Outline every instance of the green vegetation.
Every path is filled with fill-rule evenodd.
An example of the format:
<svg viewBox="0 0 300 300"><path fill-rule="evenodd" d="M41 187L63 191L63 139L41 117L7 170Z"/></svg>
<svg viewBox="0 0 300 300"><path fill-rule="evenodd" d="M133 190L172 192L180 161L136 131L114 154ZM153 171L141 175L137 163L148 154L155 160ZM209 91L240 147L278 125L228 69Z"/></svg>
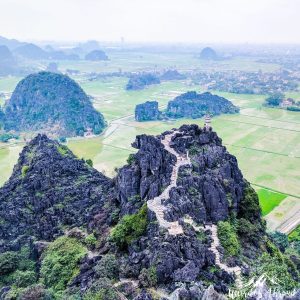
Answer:
<svg viewBox="0 0 300 300"><path fill-rule="evenodd" d="M97 242L97 240L94 234L95 233L93 233L89 234L87 237L86 235L85 242L85 243L88 247L93 248L96 246Z"/></svg>
<svg viewBox="0 0 300 300"><path fill-rule="evenodd" d="M25 165L24 165L21 170L21 174L23 178L25 177L29 168L29 166Z"/></svg>
<svg viewBox="0 0 300 300"><path fill-rule="evenodd" d="M140 274L139 275L139 280L140 284L144 287L153 287L157 285L157 271L155 266L151 266L151 267L147 269L145 268L142 269Z"/></svg>
<svg viewBox="0 0 300 300"><path fill-rule="evenodd" d="M268 242L268 253L266 252L262 255L257 263L256 272L259 275L264 274L272 280L268 282L269 287L279 289L283 291L290 291L298 287L299 289L299 282L300 278L295 266L291 260L286 256L279 251L277 247L270 242Z"/></svg>
<svg viewBox="0 0 300 300"><path fill-rule="evenodd" d="M16 252L11 251L0 254L0 288L6 285L12 285L14 289L23 288L35 283L37 279L36 270L36 266L34 261L30 259L30 252L28 247L23 247L20 251Z"/></svg>
<svg viewBox="0 0 300 300"><path fill-rule="evenodd" d="M102 258L97 264L94 269L96 274L99 278L107 278L113 280L118 278L119 270L119 265L115 255L111 254L107 254L102 257Z"/></svg>
<svg viewBox="0 0 300 300"><path fill-rule="evenodd" d="M274 244L280 249L280 251L284 252L289 246L288 236L280 232L276 231L275 232L271 232L269 235Z"/></svg>
<svg viewBox="0 0 300 300"><path fill-rule="evenodd" d="M67 146L63 145L60 145L58 146L57 147L58 152L63 156L66 156L69 152L69 150Z"/></svg>
<svg viewBox="0 0 300 300"><path fill-rule="evenodd" d="M116 291L110 288L107 289L103 288L104 289L100 289L96 292L92 292L90 291L85 294L83 298L83 300L114 300L118 299L118 295Z"/></svg>
<svg viewBox="0 0 300 300"><path fill-rule="evenodd" d="M93 167L93 161L91 159L87 159L86 162L90 167Z"/></svg>
<svg viewBox="0 0 300 300"><path fill-rule="evenodd" d="M126 248L133 241L138 238L145 233L146 228L148 223L147 218L147 206L145 203L140 210L135 214L129 215L125 215L113 229L111 233L111 239L121 248Z"/></svg>
<svg viewBox="0 0 300 300"><path fill-rule="evenodd" d="M244 190L244 194L243 198L240 203L240 208L238 217L246 219L255 223L260 220L261 209L259 205L259 200L257 195L254 189L247 182L247 184Z"/></svg>
<svg viewBox="0 0 300 300"><path fill-rule="evenodd" d="M286 108L288 109L287 110L291 111L300 112L300 106L290 106Z"/></svg>
<svg viewBox="0 0 300 300"><path fill-rule="evenodd" d="M288 236L289 241L294 242L292 241L296 241L300 242L300 225L298 225Z"/></svg>
<svg viewBox="0 0 300 300"><path fill-rule="evenodd" d="M254 95L229 93L214 91L213 93L225 97L241 108L240 115L224 115L213 118L212 125L230 152L237 157L239 164L244 176L252 183L298 196L300 192L299 177L297 172L300 168L300 160L295 157L300 157L299 112L290 111L264 106L267 95ZM198 92L204 92L199 85L190 86L188 82L184 80L165 81L158 85L152 85L143 90L126 92L124 87L129 79L122 77L110 77L89 81L80 75L74 75L74 79L79 82L86 93L94 97L93 102L94 107L103 113L104 117L109 122L113 120L119 124L109 134L87 139L68 139L68 147L79 157L93 160L94 167L109 176L115 176L114 168L125 165L129 153L136 152L130 145L137 134L159 134L163 131L188 123L203 124L203 119L185 119L174 121L160 121L143 124L135 122L129 115L133 114L136 105L148 99L158 100L160 108L164 108L167 102L179 94L192 89ZM85 72L114 72L120 68L123 72L140 70L144 68L153 69L156 65L167 69L174 66L175 61L178 71L189 70L190 66L200 71L221 70L261 71L265 72L277 70L279 65L256 62L255 58L235 58L214 63L203 62L189 54L169 53L165 56L153 53L143 53L138 59L135 53L126 51L121 53L110 54L111 60L107 62L67 61L60 61L60 69L63 73L67 69L74 69ZM5 143L0 150L0 184L4 183L10 175L23 145L13 146ZM12 92L18 82L22 78L12 77L0 78L0 91ZM286 97L299 99L299 92L286 93ZM122 122L116 120L123 117ZM262 204L263 214L265 212Z"/></svg>
<svg viewBox="0 0 300 300"><path fill-rule="evenodd" d="M127 164L131 165L134 161L135 157L136 156L132 153L130 154L129 155L127 160Z"/></svg>
<svg viewBox="0 0 300 300"><path fill-rule="evenodd" d="M79 269L78 264L81 259L86 255L87 250L78 240L68 237L65 236L57 238L54 242L52 242L49 246L46 251L43 255L41 266L41 280L47 288L51 288L55 291L61 291L65 289L67 285L75 276L79 274Z"/></svg>
<svg viewBox="0 0 300 300"><path fill-rule="evenodd" d="M279 106L282 101L284 98L284 94L280 93L275 93L271 95L265 100L265 101L267 105L274 106Z"/></svg>
<svg viewBox="0 0 300 300"><path fill-rule="evenodd" d="M221 244L225 250L227 256L235 256L239 254L240 250L240 246L238 238L234 228L232 226L229 222L224 221L220 221L218 224L218 236Z"/></svg>
<svg viewBox="0 0 300 300"><path fill-rule="evenodd" d="M19 139L19 136L17 135L6 133L2 133L4 134L0 134L0 142L6 143L11 139Z"/></svg>
<svg viewBox="0 0 300 300"><path fill-rule="evenodd" d="M284 194L275 192L265 189L259 189L257 192L259 198L260 208L261 206L263 216L267 215L270 212L277 206L281 203L281 201L285 199L287 196Z"/></svg>
<svg viewBox="0 0 300 300"><path fill-rule="evenodd" d="M0 275L6 275L16 270L18 265L18 254L15 252L6 252L0 255Z"/></svg>

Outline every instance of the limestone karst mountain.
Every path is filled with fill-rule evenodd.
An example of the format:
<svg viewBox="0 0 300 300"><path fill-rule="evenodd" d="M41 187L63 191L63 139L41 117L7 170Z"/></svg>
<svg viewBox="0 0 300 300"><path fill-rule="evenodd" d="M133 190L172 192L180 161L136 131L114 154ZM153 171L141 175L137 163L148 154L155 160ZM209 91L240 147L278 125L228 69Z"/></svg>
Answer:
<svg viewBox="0 0 300 300"><path fill-rule="evenodd" d="M190 91L180 95L169 101L166 110L162 111L159 111L157 101L149 101L136 105L135 112L135 119L138 121L148 121L162 119L175 118L200 118L207 114L217 116L215 115L237 113L239 112L239 108L236 106L229 100L223 97L206 92L200 94L194 91Z"/></svg>
<svg viewBox="0 0 300 300"><path fill-rule="evenodd" d="M1 297L15 293L22 297L40 294L58 298L99 299L224 299L230 288L238 290L250 279L265 273L278 278L283 292L297 287L299 279L299 269L267 237L256 193L239 170L236 158L228 152L215 132L193 125L184 125L178 129L165 132L157 136L139 135L132 145L139 151L130 155L127 164L119 169L115 179L109 179L75 156L65 147L42 136L35 138L23 151L10 179L0 191L1 216L0 229L1 236L0 273ZM16 281L25 272L31 272L30 280ZM25 257L32 262L25 265L18 262Z"/></svg>
<svg viewBox="0 0 300 300"><path fill-rule="evenodd" d="M160 80L159 77L154 74L150 73L143 73L139 74L135 74L130 77L128 82L126 86L126 90L141 90L150 85L156 84L160 84Z"/></svg>
<svg viewBox="0 0 300 300"><path fill-rule="evenodd" d="M158 108L158 102L156 101L145 101L147 102L136 105L135 112L135 120L138 121L145 121L158 120L161 114L161 113Z"/></svg>
<svg viewBox="0 0 300 300"><path fill-rule="evenodd" d="M180 95L168 102L166 113L167 116L175 118L179 118L183 117L190 118L200 118L206 114L217 115L224 113L235 113L239 112L239 108L232 104L232 102L223 97L218 96L207 92L199 94L194 91L190 91Z"/></svg>
<svg viewBox="0 0 300 300"><path fill-rule="evenodd" d="M101 61L105 60L104 61L108 60L108 57L104 51L100 50L94 50L90 52L85 56L86 61L87 60L94 61Z"/></svg>
<svg viewBox="0 0 300 300"><path fill-rule="evenodd" d="M105 122L102 114L94 109L90 99L78 84L68 76L56 73L46 72L40 72L28 76L19 82L10 99L4 107L5 117L4 129L7 130L39 132L49 134L53 136L60 136L67 137L79 135L84 135L85 132L90 131L95 134L99 134L105 126Z"/></svg>
<svg viewBox="0 0 300 300"><path fill-rule="evenodd" d="M207 60L217 60L218 58L217 54L214 49L213 49L210 47L206 47L202 49L200 55L200 59Z"/></svg>
<svg viewBox="0 0 300 300"><path fill-rule="evenodd" d="M14 50L14 54L20 56L24 58L31 59L44 59L48 58L48 56L47 52L43 50L43 49L36 45L31 43L27 43L23 45L22 45Z"/></svg>
<svg viewBox="0 0 300 300"><path fill-rule="evenodd" d="M1 45L0 43L0 76L13 74L17 71L16 70L17 63L10 50L5 45Z"/></svg>

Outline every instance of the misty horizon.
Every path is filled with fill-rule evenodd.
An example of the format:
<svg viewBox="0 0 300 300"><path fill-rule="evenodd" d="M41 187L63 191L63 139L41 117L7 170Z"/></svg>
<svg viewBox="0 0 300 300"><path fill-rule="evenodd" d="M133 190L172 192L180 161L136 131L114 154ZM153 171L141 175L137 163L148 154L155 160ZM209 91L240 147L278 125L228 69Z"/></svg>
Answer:
<svg viewBox="0 0 300 300"><path fill-rule="evenodd" d="M249 1L225 0L204 0L200 1L192 0L159 1L131 0L125 2L120 0L105 0L101 1L91 0L67 0L62 3L57 0L47 1L29 0L25 2L18 0L2 0L0 16L1 36L26 41L54 41L71 43L89 40L94 40L106 42L120 42L122 38L128 43L145 43L178 44L182 43L197 44L300 44L300 36L297 31L300 26L300 21L297 15L300 10L300 2L296 0L255 0Z"/></svg>

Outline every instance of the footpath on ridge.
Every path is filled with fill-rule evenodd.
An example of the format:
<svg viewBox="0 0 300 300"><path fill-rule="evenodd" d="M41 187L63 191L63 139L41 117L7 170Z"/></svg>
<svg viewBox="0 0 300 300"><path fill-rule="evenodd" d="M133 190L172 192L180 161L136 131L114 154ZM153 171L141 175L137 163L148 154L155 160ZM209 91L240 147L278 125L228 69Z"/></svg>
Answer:
<svg viewBox="0 0 300 300"><path fill-rule="evenodd" d="M171 138L180 132L174 130L173 132L165 136L161 142L164 146L165 150L172 154L176 156L176 162L174 166L172 171L170 183L164 191L158 196L154 198L147 201L148 210L149 209L155 213L157 219L160 226L167 229L170 235L176 235L184 233L182 225L180 225L178 221L167 221L164 217L164 212L167 208L163 205L162 201L168 199L172 188L177 186L178 173L181 166L187 165L191 166L191 162L188 153L185 155L181 155L177 153L174 149L170 147ZM190 217L184 218L184 222L190 224L196 232L202 231L208 229L211 233L212 242L209 250L215 254L215 262L217 266L224 270L228 273L233 273L236 277L236 287L242 287L241 274L241 268L238 266L233 267L229 267L225 264L221 262L220 253L218 249L220 242L217 233L217 226L213 224L204 226L200 226L196 225Z"/></svg>

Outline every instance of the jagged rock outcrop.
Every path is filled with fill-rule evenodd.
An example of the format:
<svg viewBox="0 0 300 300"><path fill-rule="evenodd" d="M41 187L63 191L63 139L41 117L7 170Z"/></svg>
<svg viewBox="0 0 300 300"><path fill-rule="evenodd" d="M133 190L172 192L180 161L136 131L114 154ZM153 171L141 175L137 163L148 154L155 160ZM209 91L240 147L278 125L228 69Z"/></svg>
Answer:
<svg viewBox="0 0 300 300"><path fill-rule="evenodd" d="M108 57L104 51L100 50L94 50L90 52L85 56L85 60L94 61L99 61L108 60Z"/></svg>
<svg viewBox="0 0 300 300"><path fill-rule="evenodd" d="M114 199L113 184L111 180L88 165L85 161L74 156L70 150L57 142L50 140L44 135L37 135L23 150L9 180L0 190L0 252L12 248L18 248L24 239L30 238L49 241L62 234L70 227L88 225L98 221L103 226L110 216L104 214L103 205ZM98 220L93 219L97 215Z"/></svg>
<svg viewBox="0 0 300 300"><path fill-rule="evenodd" d="M160 84L160 79L155 74L147 73L140 73L142 74L138 74L131 76L126 86L126 90L141 90L145 88L146 86L156 84Z"/></svg>
<svg viewBox="0 0 300 300"><path fill-rule="evenodd" d="M178 153L184 155L188 154L192 164L180 167L176 186L171 189L169 198L163 200L164 216L166 221L178 221L183 230L173 234L161 227L155 215L152 211L148 211L150 220L146 235L135 241L128 249L129 257L122 259L122 273L124 277L137 278L143 269L148 269L155 266L158 283L163 283L171 289L176 282L184 282L191 285L198 280L208 280L214 283L215 289L219 292L226 292L234 280L234 276L215 266L215 254L209 249L212 241L210 230L206 230L207 238L201 239L197 238L197 232L188 225L185 219L188 215L195 222L199 224L216 223L229 218L233 215L244 217L243 212L243 202L249 185L243 178L234 156L230 155L222 144L215 132L204 130L195 125L182 126L178 131L174 132L170 145ZM174 166L174 155L161 146L161 141L169 132L157 137L139 136L134 144L139 150L136 154L132 156L130 164L122 168L119 172L117 183L121 215L133 213L146 202L160 195L171 180L167 177L174 173L170 170L166 172L165 166L169 165ZM261 235L257 237L257 243L261 241L264 229L260 215L257 195L254 200L257 206L254 214L256 222L261 229ZM213 267L217 269L213 272L208 271ZM166 176L160 179L162 171Z"/></svg>
<svg viewBox="0 0 300 300"><path fill-rule="evenodd" d="M177 118L185 117L188 118L199 118L203 116L208 113L214 115L218 115L224 113L235 113L239 112L239 108L234 105L228 100L222 97L212 94L208 92L200 94L193 91L182 94L169 102L167 107L166 114L168 117Z"/></svg>
<svg viewBox="0 0 300 300"><path fill-rule="evenodd" d="M135 112L135 120L138 121L142 122L143 121L150 121L157 120L159 119L161 114L158 108L158 102L156 101L147 101L147 102L136 105Z"/></svg>
<svg viewBox="0 0 300 300"><path fill-rule="evenodd" d="M114 299L123 299L127 294L132 299L224 299L226 293L249 275L252 269L257 272L257 258L264 254L270 258L272 253L281 265L286 258L267 238L256 193L242 175L235 157L228 152L215 132L193 125L185 125L157 136L138 135L133 145L139 151L129 156L127 165L118 170L117 176L112 180L90 167L86 162L78 159L65 147L43 135L37 136L23 151L10 179L0 191L0 253L9 249L16 250L29 239L39 263L44 264L42 252L50 246L46 243L63 234L70 245L84 245L84 254L73 268L76 272L64 287L68 295L84 298L86 294L92 299L99 296L98 292L114 295ZM230 253L222 241L218 228L222 223L227 225L231 247L238 244L239 252ZM279 272L294 272L287 282L293 287L293 278L298 281L295 266L290 262ZM51 288L53 284L48 282L46 288ZM55 250L52 258L56 262ZM174 225L171 229L166 224ZM65 249L73 254L72 249Z"/></svg>
<svg viewBox="0 0 300 300"><path fill-rule="evenodd" d="M203 48L200 54L200 58L204 60L217 60L218 58L217 54L214 49L213 49L210 47L206 47L204 48Z"/></svg>
<svg viewBox="0 0 300 300"><path fill-rule="evenodd" d="M237 212L238 206L242 199L245 183L241 172L238 167L236 158L228 153L221 140L214 131L205 131L194 124L194 126L181 126L180 133L176 134L171 144L178 153L184 153L188 152L193 167L182 167L179 174L179 178L177 182L177 189L172 191L169 199L165 201L168 208L166 213L167 219L174 220L183 215L188 214L199 223L207 222L211 222L215 223L226 219L231 211Z"/></svg>
<svg viewBox="0 0 300 300"><path fill-rule="evenodd" d="M186 76L180 73L175 69L176 70L168 70L163 73L160 78L162 80L182 80L186 79Z"/></svg>
<svg viewBox="0 0 300 300"><path fill-rule="evenodd" d="M95 110L92 105L90 99L77 83L66 75L48 72L40 72L28 76L19 82L10 99L6 104L4 109L5 113L5 124L4 129L8 130L23 131L36 131L42 133L46 133L53 136L60 136L67 137L79 135L84 135L85 131L92 130L94 134L99 134L105 126L105 122L102 114Z"/></svg>
<svg viewBox="0 0 300 300"><path fill-rule="evenodd" d="M172 167L175 162L175 158L168 152L164 148L159 139L155 138L154 136L140 135L136 139L132 146L140 150L138 153L133 156L129 165L126 165L120 169L116 178L116 187L119 200L121 204L121 213L122 215L135 212L139 208L141 207L145 200L153 198L159 195L164 188L169 184Z"/></svg>

